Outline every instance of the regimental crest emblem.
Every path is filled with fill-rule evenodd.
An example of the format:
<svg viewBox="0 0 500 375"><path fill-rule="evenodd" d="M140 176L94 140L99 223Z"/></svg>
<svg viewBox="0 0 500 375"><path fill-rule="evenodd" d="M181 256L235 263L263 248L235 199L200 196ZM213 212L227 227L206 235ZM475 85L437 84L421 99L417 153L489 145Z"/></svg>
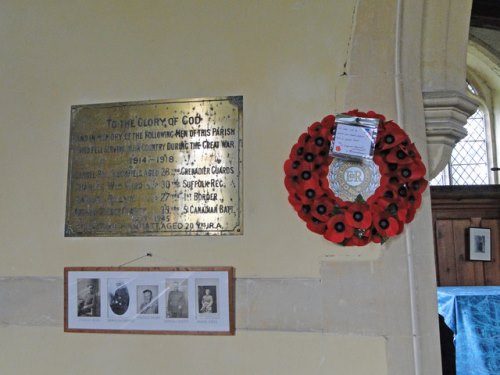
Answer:
<svg viewBox="0 0 500 375"><path fill-rule="evenodd" d="M379 167L371 160L358 161L335 158L329 167L328 179L330 188L335 194L338 197L345 201L355 201L359 194L366 200L373 194L380 185L381 175L379 171Z"/></svg>

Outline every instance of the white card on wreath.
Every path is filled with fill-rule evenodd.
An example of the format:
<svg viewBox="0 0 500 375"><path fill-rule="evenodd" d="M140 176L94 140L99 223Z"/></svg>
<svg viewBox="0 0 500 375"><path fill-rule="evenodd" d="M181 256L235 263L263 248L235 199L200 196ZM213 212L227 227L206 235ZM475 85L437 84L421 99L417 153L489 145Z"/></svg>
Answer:
<svg viewBox="0 0 500 375"><path fill-rule="evenodd" d="M346 159L373 159L376 138L378 130L379 119L352 117L340 117L336 122L334 137L330 150L330 155Z"/></svg>

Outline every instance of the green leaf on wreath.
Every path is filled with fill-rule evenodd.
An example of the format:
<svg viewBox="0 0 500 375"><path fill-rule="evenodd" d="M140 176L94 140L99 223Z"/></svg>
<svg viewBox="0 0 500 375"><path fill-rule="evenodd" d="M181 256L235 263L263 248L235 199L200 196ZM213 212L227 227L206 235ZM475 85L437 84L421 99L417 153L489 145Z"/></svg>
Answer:
<svg viewBox="0 0 500 375"><path fill-rule="evenodd" d="M366 203L366 202L362 196L361 194L357 194L359 195L355 198L354 202L360 204Z"/></svg>
<svg viewBox="0 0 500 375"><path fill-rule="evenodd" d="M332 216L339 215L343 213L343 211L337 206L335 207L334 208L332 212Z"/></svg>

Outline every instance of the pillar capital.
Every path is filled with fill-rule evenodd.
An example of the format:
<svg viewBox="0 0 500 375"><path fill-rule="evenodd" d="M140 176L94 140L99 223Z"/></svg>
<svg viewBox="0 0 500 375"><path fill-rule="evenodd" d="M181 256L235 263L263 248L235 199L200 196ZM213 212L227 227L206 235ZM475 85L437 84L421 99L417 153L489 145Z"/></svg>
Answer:
<svg viewBox="0 0 500 375"><path fill-rule="evenodd" d="M431 91L423 92L424 109L427 141L429 158L429 174L432 179L443 169L450 159L453 148L459 141L468 134L464 127L468 119L476 110L478 106L475 101L459 91L447 90L441 91Z"/></svg>

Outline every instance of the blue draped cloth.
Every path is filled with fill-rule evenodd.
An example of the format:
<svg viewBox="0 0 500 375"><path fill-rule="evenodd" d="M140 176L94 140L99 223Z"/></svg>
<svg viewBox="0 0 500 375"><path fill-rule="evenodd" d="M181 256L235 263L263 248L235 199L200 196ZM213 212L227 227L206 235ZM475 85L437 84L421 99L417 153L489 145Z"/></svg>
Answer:
<svg viewBox="0 0 500 375"><path fill-rule="evenodd" d="M500 287L493 286L491 287L438 287L438 311L444 318L446 323L455 334L456 364L457 375L500 375Z"/></svg>

